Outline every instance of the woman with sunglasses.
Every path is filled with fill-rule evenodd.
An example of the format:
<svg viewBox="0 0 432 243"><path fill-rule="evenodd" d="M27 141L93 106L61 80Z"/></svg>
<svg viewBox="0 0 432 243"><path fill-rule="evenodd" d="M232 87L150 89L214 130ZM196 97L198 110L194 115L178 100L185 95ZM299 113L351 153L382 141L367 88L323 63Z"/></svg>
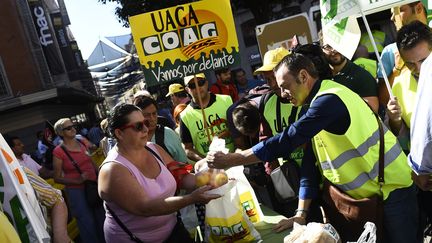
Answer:
<svg viewBox="0 0 432 243"><path fill-rule="evenodd" d="M191 191L195 188L195 179L193 174L186 173L179 177L172 174L169 169L169 162L173 161L172 157L158 145L149 142L148 131L142 111L137 106L129 104L121 104L114 107L109 120L109 131L117 139L117 144L110 152L100 168L99 185L99 194L105 202L107 213L104 228L105 237L108 242L120 242L129 241L134 236L138 239L134 242L193 242L181 222L176 219L176 211L188 205L198 203L206 203L220 196L204 193L212 187L205 186L195 190L186 196L174 196L177 187Z"/></svg>
<svg viewBox="0 0 432 243"><path fill-rule="evenodd" d="M54 179L56 183L64 184L68 200L68 205L72 214L77 220L79 230L82 242L104 242L103 227L104 217L104 210L101 204L95 207L90 207L87 202L84 183L86 180L97 181L97 169L87 151L93 146L87 139L83 138L79 140L76 139L77 132L75 126L69 118L62 118L55 123L54 127L55 133L63 139L62 143L53 150L53 157Z"/></svg>

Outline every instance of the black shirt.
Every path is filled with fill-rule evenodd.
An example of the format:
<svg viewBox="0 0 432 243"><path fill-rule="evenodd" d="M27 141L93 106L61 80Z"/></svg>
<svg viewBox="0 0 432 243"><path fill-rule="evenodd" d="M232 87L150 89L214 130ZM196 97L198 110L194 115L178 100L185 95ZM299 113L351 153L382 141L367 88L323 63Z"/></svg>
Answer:
<svg viewBox="0 0 432 243"><path fill-rule="evenodd" d="M357 94L362 97L378 96L378 86L376 81L370 73L364 69L359 66L348 60L347 62L340 72L335 75L333 79L334 81L347 87Z"/></svg>

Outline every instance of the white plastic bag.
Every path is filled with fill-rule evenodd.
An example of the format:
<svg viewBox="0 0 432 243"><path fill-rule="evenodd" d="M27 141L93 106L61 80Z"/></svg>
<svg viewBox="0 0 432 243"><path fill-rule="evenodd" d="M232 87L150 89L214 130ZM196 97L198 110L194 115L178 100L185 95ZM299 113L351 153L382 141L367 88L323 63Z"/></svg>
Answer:
<svg viewBox="0 0 432 243"><path fill-rule="evenodd" d="M341 241L340 237L334 227L330 224L324 224L312 222L306 225L300 225L294 222L294 229L289 235L284 238L284 243L340 243Z"/></svg>
<svg viewBox="0 0 432 243"><path fill-rule="evenodd" d="M211 201L206 205L206 220L205 218L206 226L205 235L206 242L251 242L258 241L261 239L260 235L251 222L241 206L239 194L237 188L238 180L231 180L225 185L217 189L223 189L227 190L221 193L225 196Z"/></svg>
<svg viewBox="0 0 432 243"><path fill-rule="evenodd" d="M264 217L257 198L253 189L243 172L244 168L243 166L236 166L226 170L226 172L229 178L234 178L237 182L236 188L238 192L240 200L240 203L244 211L248 216L251 222L256 223L262 221Z"/></svg>
<svg viewBox="0 0 432 243"><path fill-rule="evenodd" d="M375 224L371 222L366 222L365 227L364 225L364 230L359 238L356 243L375 243L376 241L376 229L377 231Z"/></svg>

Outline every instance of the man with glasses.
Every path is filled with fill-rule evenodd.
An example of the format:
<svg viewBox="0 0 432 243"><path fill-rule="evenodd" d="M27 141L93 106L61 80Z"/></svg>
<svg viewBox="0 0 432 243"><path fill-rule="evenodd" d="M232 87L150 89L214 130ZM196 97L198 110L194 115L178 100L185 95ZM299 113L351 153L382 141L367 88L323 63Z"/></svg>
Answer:
<svg viewBox="0 0 432 243"><path fill-rule="evenodd" d="M192 100L180 115L180 134L181 140L185 147L186 153L189 159L193 161L198 161L204 158L209 150L210 141L215 136L225 139L226 146L230 151L234 151L234 144L229 132L226 121L226 112L229 107L233 103L231 97L227 95L216 95L208 91L208 81L203 73L195 74L196 80L194 82L194 76L188 76L184 78L184 83L187 91L192 98ZM203 121L204 113L206 125Z"/></svg>
<svg viewBox="0 0 432 243"><path fill-rule="evenodd" d="M334 81L347 87L364 99L375 113L378 113L379 102L378 99L378 91L377 82L369 72L357 65L353 63L340 53L328 44L324 43L322 48L326 58L331 67Z"/></svg>

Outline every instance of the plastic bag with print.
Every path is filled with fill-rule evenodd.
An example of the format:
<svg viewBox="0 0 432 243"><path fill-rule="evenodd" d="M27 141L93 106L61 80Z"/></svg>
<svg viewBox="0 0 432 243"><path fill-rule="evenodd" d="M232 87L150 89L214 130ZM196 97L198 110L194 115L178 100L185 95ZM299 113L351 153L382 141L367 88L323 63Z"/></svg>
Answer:
<svg viewBox="0 0 432 243"><path fill-rule="evenodd" d="M235 180L231 180L223 187L226 191L222 193L223 197L210 201L206 206L206 213L205 224L206 222L205 238L206 242L251 242L258 241L261 239L260 235L253 225L248 216L245 212L240 202L240 194L236 187L238 186L239 181Z"/></svg>

